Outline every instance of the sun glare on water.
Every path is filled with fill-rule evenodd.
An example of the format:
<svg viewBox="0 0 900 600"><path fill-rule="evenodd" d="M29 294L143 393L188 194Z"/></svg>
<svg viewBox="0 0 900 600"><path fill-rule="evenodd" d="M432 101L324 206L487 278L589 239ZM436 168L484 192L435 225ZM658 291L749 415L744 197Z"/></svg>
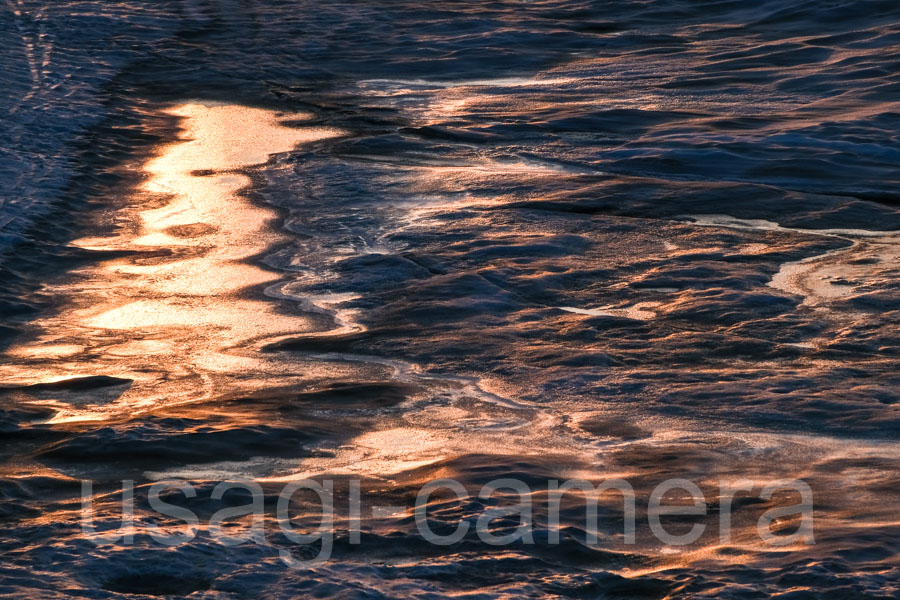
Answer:
<svg viewBox="0 0 900 600"><path fill-rule="evenodd" d="M269 247L279 234L272 226L273 210L255 204L240 193L252 183L245 169L267 162L272 154L289 151L301 144L341 134L335 129L286 126L283 121L303 122L311 116L224 104L188 103L171 108L168 113L179 118L182 134L143 166L147 179L134 194L134 208L127 211L130 221L112 237L85 239L74 242L78 246L129 253L128 257L105 261L81 271L79 303L41 324L42 337L10 351L14 356L54 358L37 370L32 362L27 373L3 372L5 380L27 384L103 373L136 381L115 405L74 408L63 404L53 422L95 419L118 406L152 405L158 395L141 393L141 381L151 387L177 376L204 381L213 372L239 373L255 366L255 359L235 350L254 339L309 329L302 315L285 314L259 294L246 294L247 289L277 280L279 275L258 265L251 259ZM169 398L197 395L196 385L170 389ZM141 357L137 360L119 361L120 357Z"/></svg>

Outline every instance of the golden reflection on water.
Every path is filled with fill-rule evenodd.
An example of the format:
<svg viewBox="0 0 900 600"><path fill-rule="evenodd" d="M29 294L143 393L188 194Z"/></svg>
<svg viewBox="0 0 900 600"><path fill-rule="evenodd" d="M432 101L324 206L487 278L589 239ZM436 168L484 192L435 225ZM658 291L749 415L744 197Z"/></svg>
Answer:
<svg viewBox="0 0 900 600"><path fill-rule="evenodd" d="M338 135L337 129L287 127L280 122L308 119L306 114L281 114L267 110L234 105L190 103L171 108L168 113L179 118L183 130L179 140L161 148L159 154L143 166L147 179L135 196L135 209L126 210L128 223L112 237L78 240L75 244L85 248L134 252L131 257L105 261L77 272L77 278L58 292L71 297L70 308L37 324L42 333L35 342L12 348L9 355L33 361L24 368L6 364L1 371L5 382L26 384L101 373L135 380L135 385L119 399L118 407L151 405L161 398L187 400L209 393L210 373L238 374L259 367L259 360L237 349L263 336L309 331L315 325L301 315L281 313L276 304L247 289L277 280L280 275L256 265L251 259L280 239L272 226L273 210L254 204L239 193L250 184L250 177L239 170L266 162L271 154L288 151L300 144ZM115 406L74 408L61 403L53 422L94 419ZM182 379L180 387L166 386L173 380ZM147 394L147 386L160 387L156 393ZM166 197L162 206L152 198Z"/></svg>
<svg viewBox="0 0 900 600"><path fill-rule="evenodd" d="M169 204L140 212L140 233L131 243L137 247L178 249L191 249L186 258L154 264L117 264L110 267L113 276L129 276L134 285L128 296L140 299L89 315L90 325L110 329L140 329L145 327L214 325L220 332L214 335L228 344L289 326L281 316L271 314L271 303L229 297L248 287L276 280L278 275L243 261L267 247L273 238L268 226L273 211L253 205L237 193L249 184L249 178L231 170L265 162L269 154L290 149L298 144L333 135L337 132L319 129L295 129L281 126L273 112L238 106L210 106L187 104L170 111L185 120L185 141L168 146L158 157L148 163L145 170L151 178L144 186L146 191L173 194Z"/></svg>

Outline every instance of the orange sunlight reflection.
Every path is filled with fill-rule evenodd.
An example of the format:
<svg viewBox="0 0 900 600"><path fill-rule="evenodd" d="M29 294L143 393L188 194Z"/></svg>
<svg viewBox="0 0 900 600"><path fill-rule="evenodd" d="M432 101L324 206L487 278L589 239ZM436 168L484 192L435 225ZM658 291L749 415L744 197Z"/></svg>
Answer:
<svg viewBox="0 0 900 600"><path fill-rule="evenodd" d="M168 111L181 119L182 137L143 166L148 178L137 194L137 207L126 209L128 223L111 237L78 240L75 245L98 250L126 251L129 255L86 267L76 273L78 281L62 288L72 292L70 307L38 324L43 335L30 343L11 349L12 356L45 360L22 371L6 365L1 372L7 382L28 384L101 373L134 380L134 384L113 405L72 407L70 403L47 402L60 411L51 422L93 420L119 408L156 404L167 390L166 400L186 401L209 395L209 373L239 374L257 366L258 360L240 348L266 336L315 330L317 324L303 315L280 311L277 304L246 289L277 280L279 275L254 264L251 259L281 239L270 223L275 211L252 203L240 193L251 181L241 170L267 161L270 154L288 151L301 144L341 134L336 129L287 127L279 122L305 120L308 116L232 105L188 103ZM194 386L166 386L174 377L196 380ZM147 393L150 386L160 388L157 393ZM163 194L167 202L153 202ZM115 358L132 357L127 363Z"/></svg>

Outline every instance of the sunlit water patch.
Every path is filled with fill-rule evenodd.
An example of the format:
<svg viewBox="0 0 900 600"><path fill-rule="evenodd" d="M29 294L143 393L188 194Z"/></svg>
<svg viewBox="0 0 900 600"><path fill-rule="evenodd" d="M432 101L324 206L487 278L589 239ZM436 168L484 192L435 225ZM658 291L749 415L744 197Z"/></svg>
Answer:
<svg viewBox="0 0 900 600"><path fill-rule="evenodd" d="M253 340L284 333L318 329L319 324L255 296L253 288L276 281L278 275L248 261L272 244L272 210L255 205L240 193L251 181L240 169L266 162L270 154L338 134L336 130L281 126L279 121L309 118L239 106L215 104L185 104L166 111L183 123L182 139L165 147L143 167L148 177L114 237L77 240L74 245L124 256L75 272L73 282L59 288L56 293L70 296L72 304L45 322L35 324L40 332L27 346L10 348L11 356L34 356L49 353L46 363L4 364L3 379L22 385L39 384L51 379L101 374L134 381L117 401L102 406L53 404L59 410L51 423L98 418L98 414L132 413L165 404L210 398L216 388L215 373L238 382L249 374L257 377L271 368L240 350ZM290 378L290 367L277 366L271 371ZM80 348L78 353L61 354L59 348Z"/></svg>

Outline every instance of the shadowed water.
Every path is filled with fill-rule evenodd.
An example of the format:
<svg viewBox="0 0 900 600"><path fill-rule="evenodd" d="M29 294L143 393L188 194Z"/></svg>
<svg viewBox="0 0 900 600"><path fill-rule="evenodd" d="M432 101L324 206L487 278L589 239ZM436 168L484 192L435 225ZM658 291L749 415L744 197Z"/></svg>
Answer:
<svg viewBox="0 0 900 600"><path fill-rule="evenodd" d="M891 598L900 593L898 551L898 253L898 7L892 2L583 2L310 3L302 2L35 2L11 0L1 7L5 86L0 229L3 239L0 397L1 594L11 597L286 597ZM253 480L263 488L268 513L285 484L305 477L336 482L335 547L327 564L288 568L281 550L301 559L317 550L289 542L270 519L265 544L219 545L206 524L214 511L248 501L241 493L210 499L219 480ZM519 479L532 488L534 544L490 545L472 531L450 547L428 544L414 522L415 495L429 480L456 478L472 496L431 498L428 523L442 532L511 498L477 499L480 486L501 476ZM637 492L636 542L624 538L621 496L602 495L598 544L589 543L582 497L566 495L558 544L545 507L548 480L625 478ZM651 490L670 477L697 482L708 506L705 516L666 522L673 532L702 522L706 533L687 547L662 544L649 530L646 512ZM769 545L758 536L757 519L768 509L797 503L789 494L758 497L769 481L805 480L814 494L815 544ZM197 497L166 496L201 516L194 540L170 549L151 540L152 526L184 527L147 507L151 483L181 477L195 486ZM103 545L98 539L121 522L120 492L126 479L136 480L134 540ZM730 540L720 536L724 483L740 480L756 491L734 501ZM95 533L81 529L81 480L90 480ZM360 541L347 508L354 479L361 480ZM315 499L299 495L292 506L300 523L317 521ZM777 521L772 529L787 536L799 526L794 516ZM517 523L498 518L492 531L509 532Z"/></svg>

